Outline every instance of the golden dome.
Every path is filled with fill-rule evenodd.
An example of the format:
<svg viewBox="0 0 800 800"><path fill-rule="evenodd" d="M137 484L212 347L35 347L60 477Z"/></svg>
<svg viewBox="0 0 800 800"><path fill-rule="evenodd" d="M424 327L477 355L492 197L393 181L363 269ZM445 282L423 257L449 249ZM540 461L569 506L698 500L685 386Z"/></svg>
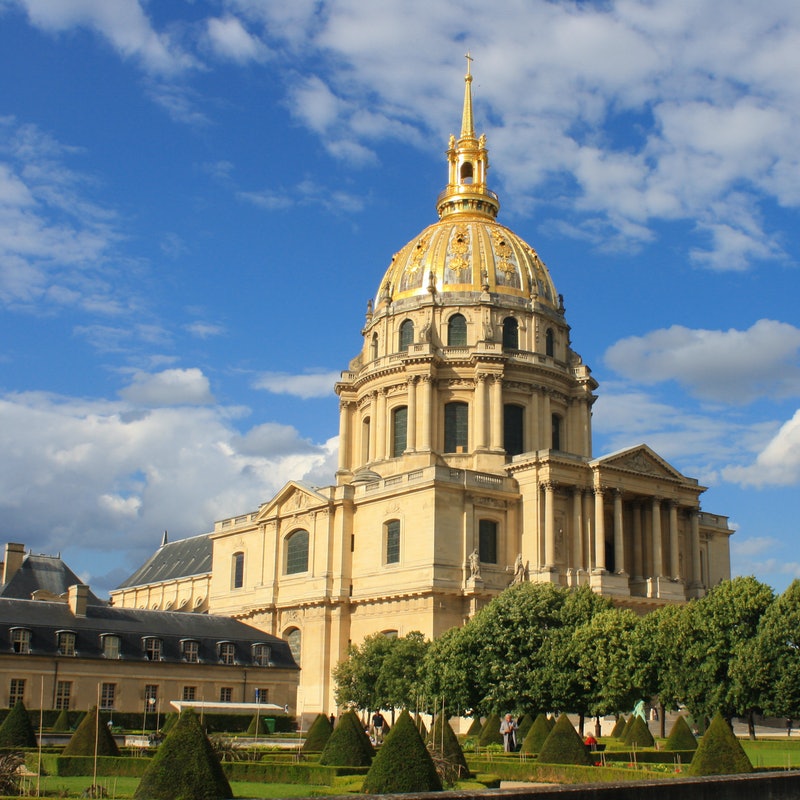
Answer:
<svg viewBox="0 0 800 800"><path fill-rule="evenodd" d="M495 221L500 206L497 195L486 187L486 176L489 166L485 135L475 136L473 125L470 60L468 55L464 105L460 138L451 136L447 153L449 175L448 184L437 200L439 221L429 226L395 255L381 282L376 299L375 311L406 299L429 296L465 300L464 294L490 295L493 302L501 302L506 299L518 302L536 301L558 310L560 302L548 270L532 247L512 231Z"/></svg>

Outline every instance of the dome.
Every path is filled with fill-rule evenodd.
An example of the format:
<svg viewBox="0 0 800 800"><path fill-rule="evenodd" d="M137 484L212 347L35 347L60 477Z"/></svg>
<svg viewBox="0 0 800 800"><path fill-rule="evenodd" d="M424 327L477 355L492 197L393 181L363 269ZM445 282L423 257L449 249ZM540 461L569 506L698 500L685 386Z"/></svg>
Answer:
<svg viewBox="0 0 800 800"><path fill-rule="evenodd" d="M460 137L451 136L447 153L449 176L447 185L437 199L439 221L429 226L394 255L378 290L375 303L376 311L417 298L432 297L459 303L489 294L493 303L517 305L535 301L558 312L560 302L548 270L533 248L511 230L495 221L500 205L496 194L487 187L486 180L489 164L485 135L476 138L473 124L471 82L468 60L461 131Z"/></svg>
<svg viewBox="0 0 800 800"><path fill-rule="evenodd" d="M550 274L534 249L515 233L487 216L452 213L423 230L394 256L379 288L376 309L390 300L394 303L409 298L434 294L446 298L448 294L488 293L518 298L524 301L535 300L556 309L559 302Z"/></svg>

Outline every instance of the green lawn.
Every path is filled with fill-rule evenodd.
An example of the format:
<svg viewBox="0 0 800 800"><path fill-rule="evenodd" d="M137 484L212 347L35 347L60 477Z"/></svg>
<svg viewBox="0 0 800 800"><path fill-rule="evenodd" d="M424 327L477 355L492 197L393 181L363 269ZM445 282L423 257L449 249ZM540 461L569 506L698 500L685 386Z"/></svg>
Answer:
<svg viewBox="0 0 800 800"><path fill-rule="evenodd" d="M800 768L800 738L793 740L786 736L786 739L754 740L741 739L740 741L752 764L757 768L762 767L789 768L796 769Z"/></svg>

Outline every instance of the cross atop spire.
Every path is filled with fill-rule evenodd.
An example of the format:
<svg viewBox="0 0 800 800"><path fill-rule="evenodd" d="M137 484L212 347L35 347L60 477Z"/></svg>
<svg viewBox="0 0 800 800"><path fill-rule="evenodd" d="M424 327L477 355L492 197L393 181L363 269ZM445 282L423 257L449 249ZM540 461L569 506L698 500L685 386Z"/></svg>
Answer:
<svg viewBox="0 0 800 800"><path fill-rule="evenodd" d="M465 78L465 94L460 139L475 139L473 118L471 84L472 82L471 69L471 63L473 60L468 51L465 55L467 62L467 72Z"/></svg>

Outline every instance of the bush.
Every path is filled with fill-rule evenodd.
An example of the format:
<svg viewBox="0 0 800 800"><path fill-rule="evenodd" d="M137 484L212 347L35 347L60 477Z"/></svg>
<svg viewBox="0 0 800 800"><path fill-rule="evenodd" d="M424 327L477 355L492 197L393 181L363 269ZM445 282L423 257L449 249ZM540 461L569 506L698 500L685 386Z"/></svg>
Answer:
<svg viewBox="0 0 800 800"><path fill-rule="evenodd" d="M35 732L23 702L19 700L11 710L0 727L0 747L19 747L24 748L37 746L37 740Z"/></svg>
<svg viewBox="0 0 800 800"><path fill-rule="evenodd" d="M593 762L586 747L575 729L566 714L561 714L554 727L543 744L539 753L539 762L545 764L566 764L592 766Z"/></svg>
<svg viewBox="0 0 800 800"><path fill-rule="evenodd" d="M475 717L469 727L466 733L466 737L478 737L482 729L482 725L479 717Z"/></svg>
<svg viewBox="0 0 800 800"><path fill-rule="evenodd" d="M364 780L362 792L372 794L442 791L442 785L430 755L417 729L408 712L404 709L379 750Z"/></svg>
<svg viewBox="0 0 800 800"><path fill-rule="evenodd" d="M718 711L700 742L688 770L688 774L693 776L747 773L754 771L752 765L740 743L736 738L727 722Z"/></svg>
<svg viewBox="0 0 800 800"><path fill-rule="evenodd" d="M302 749L303 752L322 752L331 736L333 728L328 717L320 712L315 719L308 730Z"/></svg>
<svg viewBox="0 0 800 800"><path fill-rule="evenodd" d="M234 797L229 782L193 709L185 709L169 734L160 746L140 782L134 794L135 800L217 800Z"/></svg>
<svg viewBox="0 0 800 800"><path fill-rule="evenodd" d="M647 725L643 719L639 715L634 715L633 721L625 735L624 742L626 746L646 747L654 747L655 743Z"/></svg>
<svg viewBox="0 0 800 800"><path fill-rule="evenodd" d="M540 713L534 721L522 742L521 749L524 752L530 754L538 754L551 731L551 727L544 713Z"/></svg>
<svg viewBox="0 0 800 800"><path fill-rule="evenodd" d="M119 749L107 725L94 707L84 716L82 721L69 740L62 753L65 756L94 756L95 752L102 756L120 756Z"/></svg>
<svg viewBox="0 0 800 800"><path fill-rule="evenodd" d="M70 729L69 715L67 709L62 709L52 726L52 732L68 732Z"/></svg>
<svg viewBox="0 0 800 800"><path fill-rule="evenodd" d="M253 716L247 729L246 733L250 736L256 737L266 735L268 732L263 719L260 714L256 713Z"/></svg>
<svg viewBox="0 0 800 800"><path fill-rule="evenodd" d="M350 710L341 716L321 754L319 762L321 765L340 766L369 766L372 762L374 751L360 721L354 711Z"/></svg>
<svg viewBox="0 0 800 800"><path fill-rule="evenodd" d="M529 714L525 713L518 721L518 725L516 733L516 739L518 743L523 741L533 724L535 718Z"/></svg>
<svg viewBox="0 0 800 800"><path fill-rule="evenodd" d="M627 735L634 721L635 715L631 714L628 718L620 732L618 738L624 742Z"/></svg>
<svg viewBox="0 0 800 800"><path fill-rule="evenodd" d="M669 751L686 750L697 750L697 741L683 715L679 715L676 720L665 743L664 748Z"/></svg>
<svg viewBox="0 0 800 800"><path fill-rule="evenodd" d="M496 713L492 713L485 721L479 737L479 747L485 747L494 744L503 744L503 738L499 731L501 722L499 717Z"/></svg>
<svg viewBox="0 0 800 800"><path fill-rule="evenodd" d="M429 746L433 751L435 759L441 759L444 763L439 776L444 778L443 782L452 783L469 775L469 769L462 749L455 734L450 725L448 720L441 714L435 718L429 739Z"/></svg>
<svg viewBox="0 0 800 800"><path fill-rule="evenodd" d="M417 715L416 721L416 725L421 737L425 740L428 738L429 733L424 722L421 715Z"/></svg>
<svg viewBox="0 0 800 800"><path fill-rule="evenodd" d="M610 738L620 738L623 736L626 726L626 721L623 715L619 715L617 720L610 734Z"/></svg>

